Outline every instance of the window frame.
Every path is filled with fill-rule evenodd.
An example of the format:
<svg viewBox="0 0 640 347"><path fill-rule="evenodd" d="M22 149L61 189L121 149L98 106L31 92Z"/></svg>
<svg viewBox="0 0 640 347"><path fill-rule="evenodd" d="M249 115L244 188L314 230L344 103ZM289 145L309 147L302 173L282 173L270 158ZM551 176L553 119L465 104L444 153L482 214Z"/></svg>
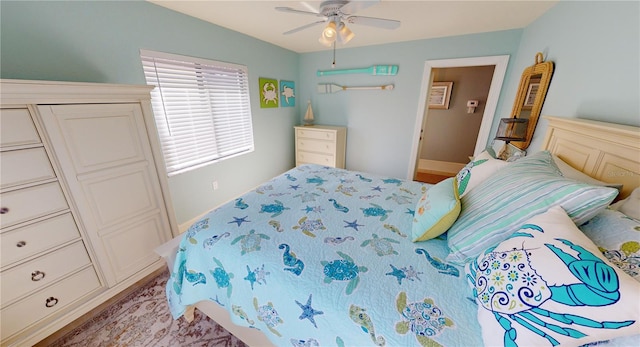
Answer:
<svg viewBox="0 0 640 347"><path fill-rule="evenodd" d="M155 87L151 92L151 105L165 163L166 172L169 177L200 168L217 162L253 152L255 147L249 85L248 68L244 65L141 49L140 56L146 83Z"/></svg>

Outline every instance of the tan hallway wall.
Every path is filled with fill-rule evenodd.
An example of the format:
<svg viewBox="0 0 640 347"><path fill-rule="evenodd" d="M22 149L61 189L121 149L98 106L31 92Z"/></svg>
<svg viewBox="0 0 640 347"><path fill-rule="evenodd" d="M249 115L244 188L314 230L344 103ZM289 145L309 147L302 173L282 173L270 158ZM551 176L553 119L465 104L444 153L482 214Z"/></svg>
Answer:
<svg viewBox="0 0 640 347"><path fill-rule="evenodd" d="M438 109L428 109L426 115L426 125L424 129L420 159L459 163L466 163L469 156L473 155L480 126L495 66L484 66L465 67L451 68L437 68L432 71L435 82L445 81L453 83L449 109L442 110ZM473 114L467 114L467 100L479 100L479 105Z"/></svg>

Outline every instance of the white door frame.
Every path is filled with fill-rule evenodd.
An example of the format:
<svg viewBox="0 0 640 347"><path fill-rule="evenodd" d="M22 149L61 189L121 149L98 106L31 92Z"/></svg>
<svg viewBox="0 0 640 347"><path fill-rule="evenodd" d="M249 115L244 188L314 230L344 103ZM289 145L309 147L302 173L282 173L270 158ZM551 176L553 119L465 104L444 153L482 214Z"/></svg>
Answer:
<svg viewBox="0 0 640 347"><path fill-rule="evenodd" d="M425 114L428 92L431 88L432 76L432 69L437 68L444 68L478 66L495 65L495 67L480 127L474 153L476 155L483 151L486 147L487 142L493 122L500 92L502 87L509 59L509 55L502 55L498 56L492 56L434 60L425 61L421 91L412 144L407 179L412 180L417 166L419 153L421 132L426 119Z"/></svg>

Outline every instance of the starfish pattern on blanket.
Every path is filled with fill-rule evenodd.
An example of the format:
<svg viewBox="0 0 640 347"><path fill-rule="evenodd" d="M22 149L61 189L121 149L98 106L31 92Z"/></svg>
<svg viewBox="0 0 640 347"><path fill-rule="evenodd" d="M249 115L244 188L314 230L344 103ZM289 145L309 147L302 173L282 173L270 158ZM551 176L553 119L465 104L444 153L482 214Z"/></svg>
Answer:
<svg viewBox="0 0 640 347"><path fill-rule="evenodd" d="M300 320L307 319L317 328L317 326L314 317L315 315L319 315L324 314L324 313L325 312L316 310L311 307L312 295L311 293L305 305L301 304L298 300L295 301L298 306L303 310L302 314L299 317Z"/></svg>
<svg viewBox="0 0 640 347"><path fill-rule="evenodd" d="M345 220L344 222L348 224L344 226L345 228L350 227L358 231L358 227L360 226L364 226L357 223L357 220L352 221L354 222L349 222Z"/></svg>
<svg viewBox="0 0 640 347"><path fill-rule="evenodd" d="M241 218L237 217L233 217L234 219L234 220L230 222L228 222L228 224L237 223L237 226L240 227L242 223L247 222L251 222L247 220L248 216L246 216Z"/></svg>

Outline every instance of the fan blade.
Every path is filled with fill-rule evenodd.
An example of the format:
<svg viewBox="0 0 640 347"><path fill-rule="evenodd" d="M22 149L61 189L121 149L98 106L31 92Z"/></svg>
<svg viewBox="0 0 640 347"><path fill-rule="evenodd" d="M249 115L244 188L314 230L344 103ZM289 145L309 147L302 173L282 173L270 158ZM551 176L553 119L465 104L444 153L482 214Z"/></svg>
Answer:
<svg viewBox="0 0 640 347"><path fill-rule="evenodd" d="M306 11L298 10L288 7L275 7L276 10L283 12L287 12L292 13L309 15L316 16L323 16L322 14L315 12Z"/></svg>
<svg viewBox="0 0 640 347"><path fill-rule="evenodd" d="M283 35L286 35L298 32L299 31L312 27L316 25L321 24L326 22L324 19L323 21L319 21L304 25L300 27L296 28L293 29L283 33Z"/></svg>
<svg viewBox="0 0 640 347"><path fill-rule="evenodd" d="M387 29L395 29L399 27L402 22L395 20L378 18L358 16L350 16L345 19L346 22L351 24L372 26Z"/></svg>
<svg viewBox="0 0 640 347"><path fill-rule="evenodd" d="M340 8L340 11L345 14L353 14L359 11L374 5L380 2L380 0L360 1L358 1L352 0Z"/></svg>

